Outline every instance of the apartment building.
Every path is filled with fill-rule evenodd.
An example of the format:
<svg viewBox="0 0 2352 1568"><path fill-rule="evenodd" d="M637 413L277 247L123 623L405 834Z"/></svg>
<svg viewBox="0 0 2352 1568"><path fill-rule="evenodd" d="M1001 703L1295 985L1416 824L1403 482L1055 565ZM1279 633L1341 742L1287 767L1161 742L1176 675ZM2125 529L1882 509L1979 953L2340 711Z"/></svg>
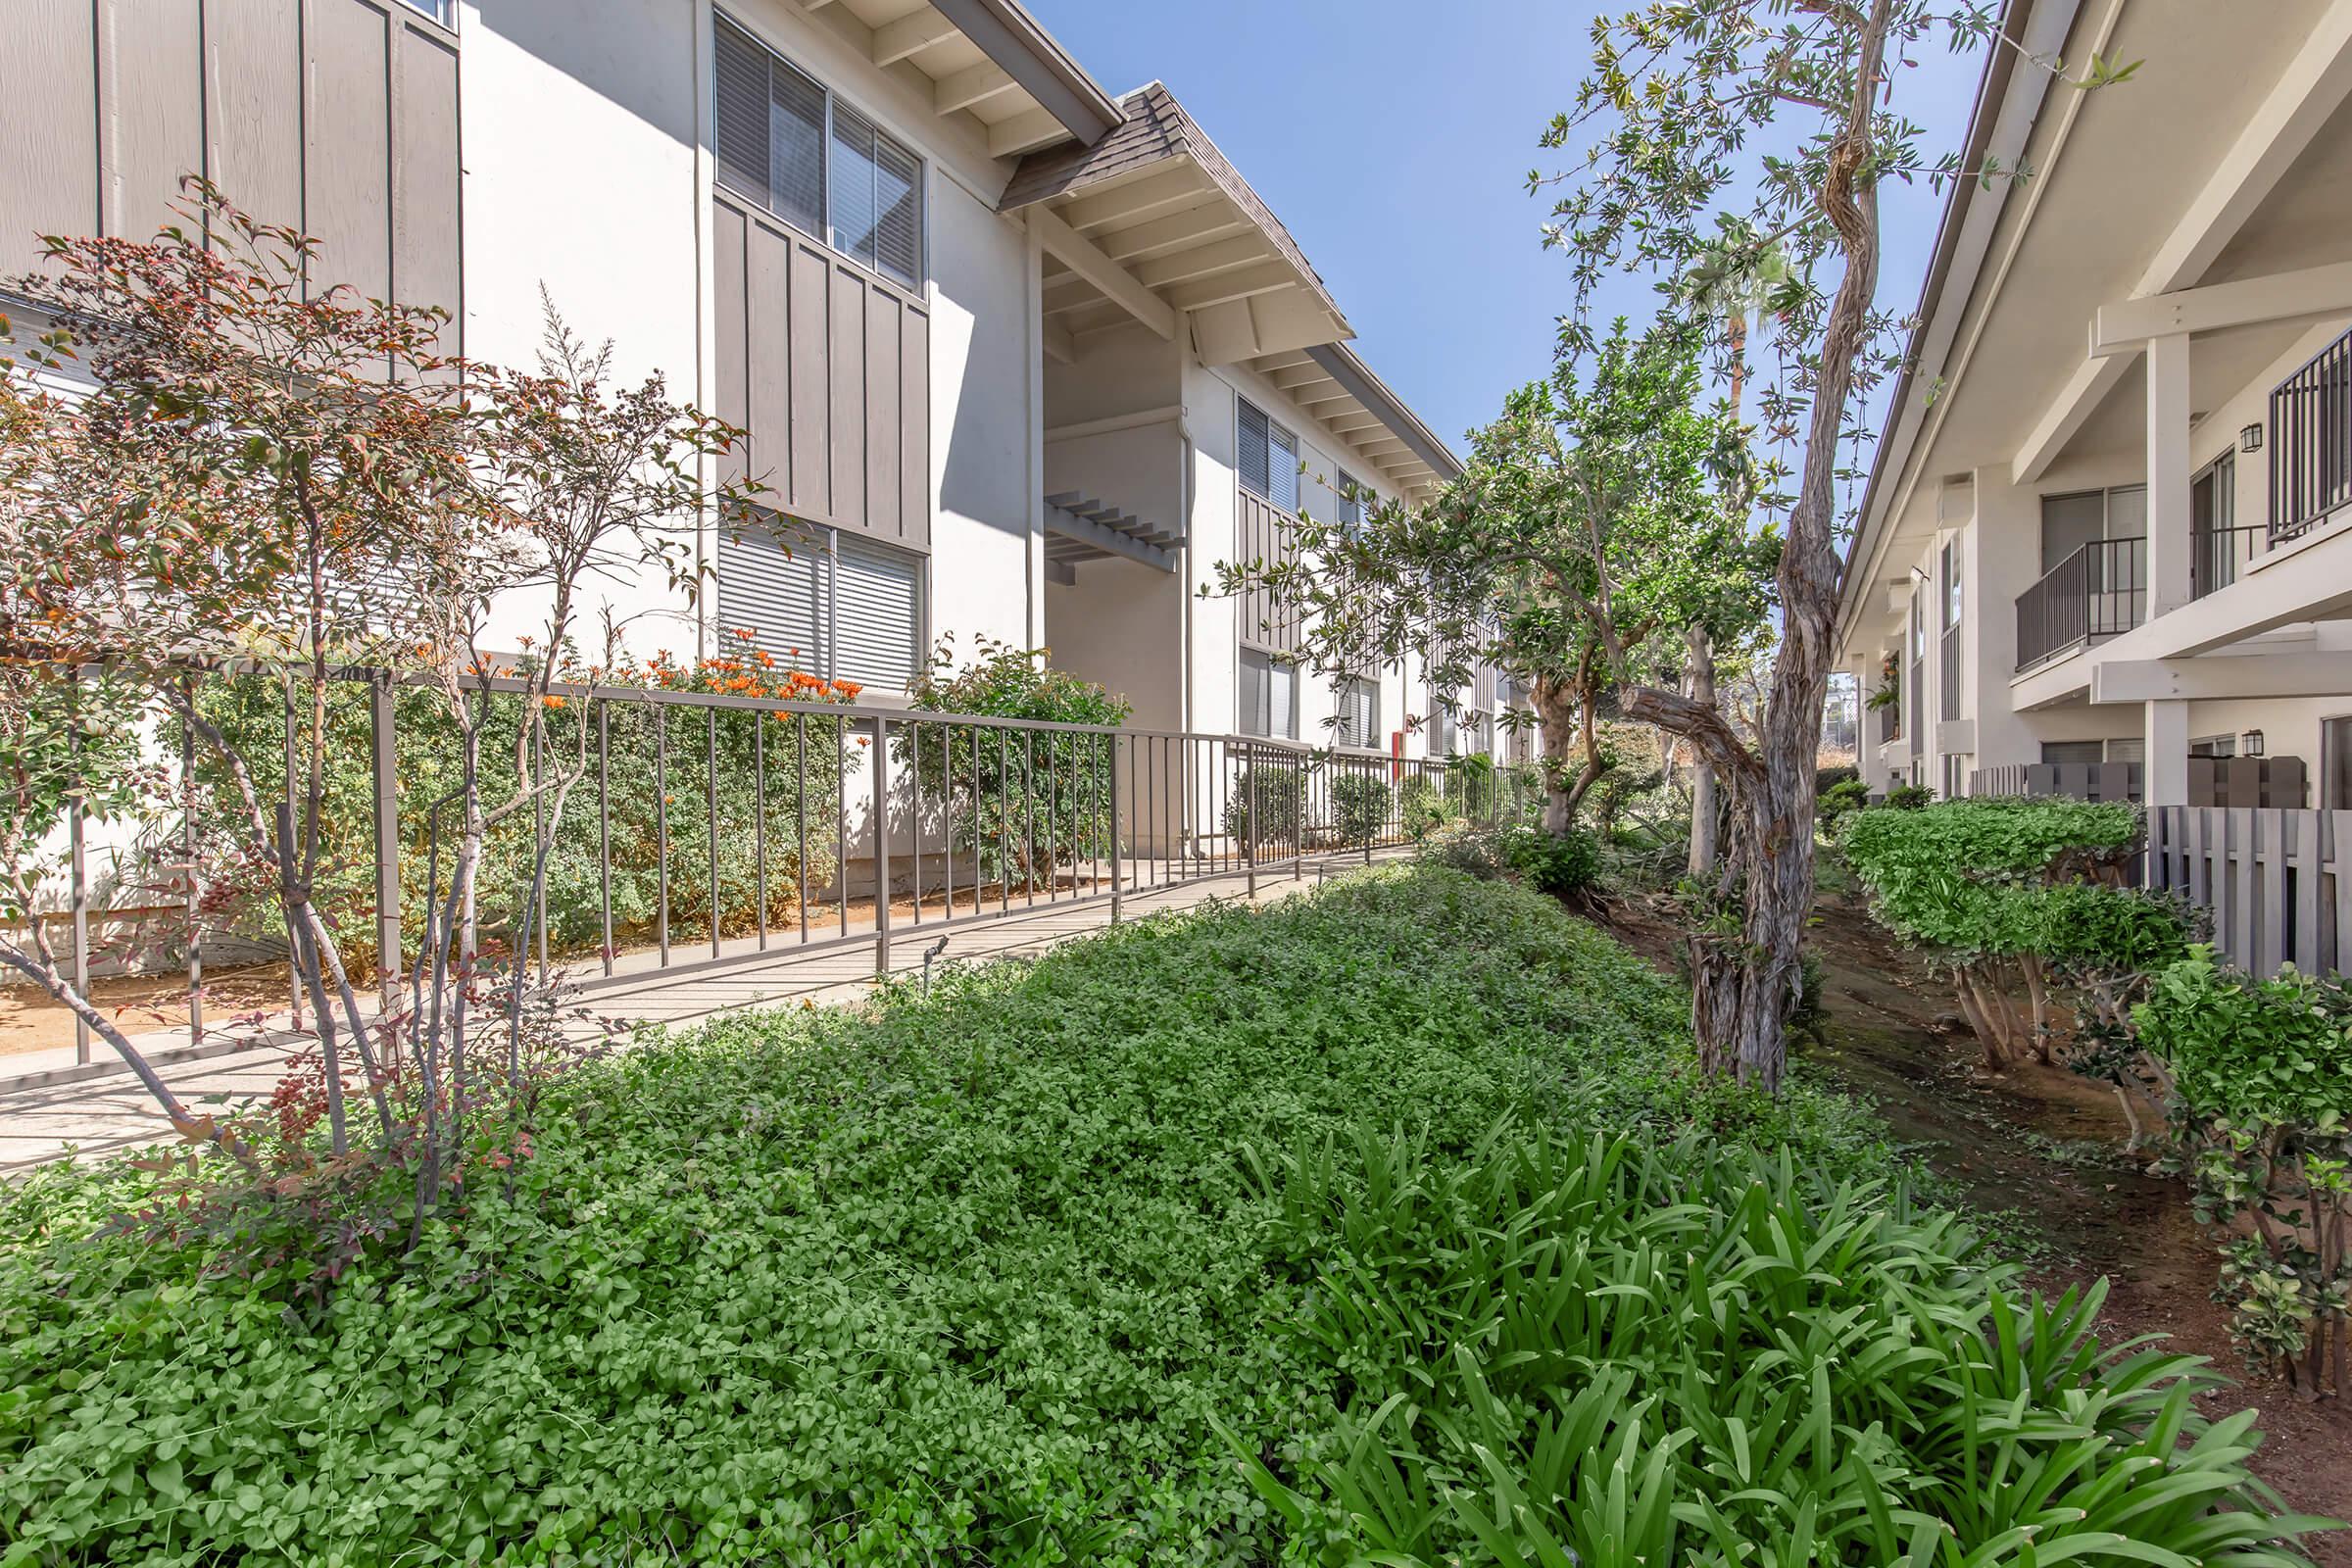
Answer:
<svg viewBox="0 0 2352 1568"><path fill-rule="evenodd" d="M2147 802L2160 839L2208 825L2156 808L2248 811L2218 851L2231 885L2284 852L2300 858L2307 939L2332 866L2333 821L2299 829L2300 812L2352 808L2352 0L2280 0L2256 8L2144 0L2012 0L1987 64L1965 147L1967 166L2030 170L2028 178L1961 182L1941 220L1906 368L1892 400L1844 572L1839 661L1878 705L1865 714L1860 759L1873 787L1915 781L1946 795L2060 792ZM2125 82L2087 92L2065 80L2093 56L2141 64ZM2264 897L2285 898L2293 877L2280 873Z"/></svg>
<svg viewBox="0 0 2352 1568"><path fill-rule="evenodd" d="M1351 492L1411 499L1459 471L1456 458L1349 347L1352 328L1290 232L1164 84L1112 96L1011 0L19 0L5 24L17 88L0 101L0 269L32 265L36 232L152 233L183 172L204 173L244 208L320 238L327 281L452 310L454 346L478 359L528 365L540 340L542 288L583 337L612 340L620 376L651 374L750 432L734 463L772 491L774 531L697 527L716 590L690 607L652 576L611 593L646 647L710 648L740 626L780 655L891 700L944 636L1052 648L1055 664L1127 695L1143 727L1305 738L1407 756L1494 747L1508 688L1489 674L1447 706L1410 666L1330 683L1290 662L1299 631L1262 603L1200 596L1220 563L1267 556L1286 511L1336 518Z"/></svg>

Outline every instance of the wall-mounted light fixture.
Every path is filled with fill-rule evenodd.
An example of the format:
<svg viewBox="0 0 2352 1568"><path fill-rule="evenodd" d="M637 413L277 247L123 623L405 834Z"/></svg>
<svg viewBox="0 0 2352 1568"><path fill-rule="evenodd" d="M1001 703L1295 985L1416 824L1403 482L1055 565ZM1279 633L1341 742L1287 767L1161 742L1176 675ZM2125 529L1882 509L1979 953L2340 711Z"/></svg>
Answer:
<svg viewBox="0 0 2352 1568"><path fill-rule="evenodd" d="M2262 758L2265 754L2265 733L2259 729L2250 729L2240 734L2238 755L2245 758Z"/></svg>
<svg viewBox="0 0 2352 1568"><path fill-rule="evenodd" d="M2264 442L2264 426L2259 421L2242 426L2238 436L2238 447L2241 452L2251 454L2261 450Z"/></svg>

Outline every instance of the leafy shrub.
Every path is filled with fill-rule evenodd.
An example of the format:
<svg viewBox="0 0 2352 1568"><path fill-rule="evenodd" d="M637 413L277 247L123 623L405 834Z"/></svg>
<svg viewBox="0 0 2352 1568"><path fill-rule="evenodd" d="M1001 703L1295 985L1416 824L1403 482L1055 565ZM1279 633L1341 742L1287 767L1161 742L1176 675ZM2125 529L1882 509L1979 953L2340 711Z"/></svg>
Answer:
<svg viewBox="0 0 2352 1568"><path fill-rule="evenodd" d="M1386 833L1395 793L1387 779L1372 771L1347 770L1332 778L1329 788L1332 826L1344 844L1361 844L1379 839Z"/></svg>
<svg viewBox="0 0 2352 1568"><path fill-rule="evenodd" d="M1826 796L1834 788L1842 783L1861 781L1860 769L1851 763L1816 768L1816 799Z"/></svg>
<svg viewBox="0 0 2352 1568"><path fill-rule="evenodd" d="M1555 835L1537 828L1518 828L1508 833L1503 840L1503 855L1510 866L1538 891L1564 898L1586 892L1597 879L1600 866L1600 846L1596 835L1574 827L1564 834Z"/></svg>
<svg viewBox="0 0 2352 1568"><path fill-rule="evenodd" d="M1450 803L1433 778L1422 772L1413 772L1403 782L1398 793L1400 826L1406 835L1416 839L1425 837L1455 815Z"/></svg>
<svg viewBox="0 0 2352 1568"><path fill-rule="evenodd" d="M1485 881L1501 877L1509 866L1503 855L1501 835L1493 830L1453 823L1443 823L1417 842L1414 858L1418 863L1462 873Z"/></svg>
<svg viewBox="0 0 2352 1568"><path fill-rule="evenodd" d="M1274 754L1259 754L1236 770L1222 818L1225 832L1250 847L1288 846L1299 845L1308 779L1301 765Z"/></svg>
<svg viewBox="0 0 2352 1568"><path fill-rule="evenodd" d="M2135 1040L2165 1093L2165 1116L2174 1143L2168 1165L2188 1181L2199 1219L2220 1229L2227 1260L2217 1298L2233 1303L2232 1334L2251 1360L2276 1367L2310 1394L2349 1395L2347 1302L2352 1294L2352 995L2340 977L2315 979L2288 969L2267 980L2218 966L2211 950L2200 947L2160 974L2132 1014Z"/></svg>
<svg viewBox="0 0 2352 1568"><path fill-rule="evenodd" d="M2046 1015L2046 986L2052 979L2067 979L2089 990L2104 1014L2119 1021L2137 977L2180 956L2193 932L2178 905L2117 884L2142 830L2136 808L2044 799L2004 798L1957 801L1912 810L1866 810L1848 817L1839 834L1847 860L1869 893L1876 918L1952 975L1959 1003L1996 1068L2027 1049L2054 1062L2053 1034ZM2008 995L2013 977L2030 998L2032 1025L2020 1017Z"/></svg>
<svg viewBox="0 0 2352 1568"><path fill-rule="evenodd" d="M1365 873L1282 905L1140 921L1028 963L957 972L859 1009L750 1014L574 1070L550 1088L536 1152L431 1219L402 1268L355 1267L323 1304L291 1310L267 1279L220 1272L207 1236L155 1245L103 1222L150 1201L160 1178L131 1162L47 1169L1 1188L0 1528L18 1561L624 1562L1300 1562L1371 1553L1405 1529L1442 1553L1476 1554L1480 1522L1524 1542L1626 1495L1634 1542L1673 1528L1695 1562L1748 1561L1768 1542L1827 1562L1891 1564L1886 1531L1965 1554L2033 1527L2038 1551L2114 1534L2203 1560L2292 1564L2292 1553L2230 1546L2285 1531L2242 1474L2243 1423L2207 1428L2175 1362L2148 1354L2103 1366L2077 1304L2024 1302L1952 1222L1861 1180L1888 1155L1851 1103L1795 1081L1774 1100L1704 1082L1693 1070L1684 994L1634 956L1526 889L1405 868ZM1352 1508L1342 1475L1376 1477L1391 1446L1411 1509ZM1224 1423L1277 1491L1269 1514L1211 1424Z"/></svg>
<svg viewBox="0 0 2352 1568"><path fill-rule="evenodd" d="M1063 731L993 732L937 724L902 729L893 746L901 764L911 764L927 802L950 801L952 842L957 851L975 856L981 877L1025 882L1050 878L1075 859L1108 855L1114 747L1095 735ZM913 709L923 711L1039 720L1114 728L1124 723L1132 707L1101 686L1049 666L1047 650L1024 650L982 637L970 663L958 667L952 635L935 649L930 667L909 687Z"/></svg>
<svg viewBox="0 0 2352 1568"><path fill-rule="evenodd" d="M1818 797L1817 811L1824 830L1834 834L1839 822L1846 816L1865 808L1868 800L1868 785L1858 778L1846 778L1833 784Z"/></svg>
<svg viewBox="0 0 2352 1568"><path fill-rule="evenodd" d="M1931 787L1919 784L1905 784L1892 787L1886 794L1883 804L1886 808L1913 810L1923 808L1935 801L1935 792Z"/></svg>
<svg viewBox="0 0 2352 1568"><path fill-rule="evenodd" d="M771 923L794 919L801 892L830 883L836 866L841 760L856 745L827 718L795 719L744 710L706 714L615 700L604 705L607 817L599 830L595 708L555 697L544 750L551 769L586 768L551 828L547 926L552 948L591 952L603 942L599 857L609 839L612 921L622 942L651 935L661 912L662 831L667 831L668 907L673 927L708 930L714 902L723 932L751 930L758 918L760 798L754 749L767 768L765 887ZM373 961L373 792L368 687L352 680L330 699L318 903L335 920L355 968ZM464 775L460 738L439 696L406 687L396 695L394 730L404 933L411 952L422 936L434 829L431 807L456 791ZM748 696L806 703L848 703L860 689L780 666L762 653L681 663L663 656L595 675L599 686ZM285 790L282 689L270 680L242 677L207 682L198 706L250 762L255 786L266 802ZM534 819L521 811L490 834L478 882L485 925L499 931L517 918L537 843ZM521 698L488 696L482 748L483 800L496 806L518 789L513 760ZM199 752L200 823L224 824L242 812L234 781L208 752ZM208 845L208 888L217 906L260 891L260 867L228 859L223 843ZM445 812L439 824L443 890L458 824ZM712 823L707 752L715 747L717 817ZM657 760L656 722L665 725L666 758Z"/></svg>

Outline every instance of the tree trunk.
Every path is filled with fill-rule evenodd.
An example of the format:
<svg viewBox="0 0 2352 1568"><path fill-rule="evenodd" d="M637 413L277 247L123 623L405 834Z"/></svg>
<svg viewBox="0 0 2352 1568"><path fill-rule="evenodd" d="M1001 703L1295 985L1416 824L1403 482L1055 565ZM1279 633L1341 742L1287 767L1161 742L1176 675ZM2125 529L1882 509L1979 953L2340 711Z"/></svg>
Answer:
<svg viewBox="0 0 2352 1568"><path fill-rule="evenodd" d="M1708 995L1693 1002L1701 1060L1736 1070L1742 1082L1777 1091L1786 1067L1785 1017L1801 980L1799 953L1814 895L1815 770L1838 600L1838 467L1857 362L1866 345L1879 270L1880 236L1875 189L1858 178L1872 149L1871 116L1882 79L1892 0L1873 0L1858 45L1855 83L1828 152L1818 202L1835 230L1846 267L1828 311L1809 391L1808 426L1777 578L1782 632L1760 742L1751 752L1713 710L1701 710L1678 693L1643 687L1627 693L1627 713L1691 738L1715 764L1732 806L1732 854L1717 888L1721 902L1740 901L1738 936L1705 930L1692 941L1694 986Z"/></svg>
<svg viewBox="0 0 2352 1568"><path fill-rule="evenodd" d="M1575 808L1583 790L1574 790L1566 783L1576 743L1577 710L1566 684L1539 676L1530 693L1539 717L1543 747L1545 801L1542 823L1544 832L1557 836L1566 834L1573 822Z"/></svg>
<svg viewBox="0 0 2352 1568"><path fill-rule="evenodd" d="M1692 771L1691 823L1688 861L1688 873L1695 879L1713 871L1718 858L1717 847L1718 812L1714 765L1701 754L1694 753ZM1690 628L1690 697L1694 703L1711 708L1715 703L1714 662L1709 634L1702 625Z"/></svg>

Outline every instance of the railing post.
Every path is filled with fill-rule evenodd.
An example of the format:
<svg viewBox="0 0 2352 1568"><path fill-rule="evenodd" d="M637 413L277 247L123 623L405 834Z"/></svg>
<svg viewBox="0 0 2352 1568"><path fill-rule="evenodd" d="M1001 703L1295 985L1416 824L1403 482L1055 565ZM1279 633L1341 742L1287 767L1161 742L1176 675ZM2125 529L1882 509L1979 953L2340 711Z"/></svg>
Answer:
<svg viewBox="0 0 2352 1568"><path fill-rule="evenodd" d="M69 807L71 960L75 991L85 1002L89 997L88 881L86 858L86 803L81 761L83 748L79 728L78 672L72 677L69 707L71 759ZM87 1024L76 1012L74 1026L75 1063L86 1065L91 1059L91 1035ZM35 923L44 918L37 907L27 911Z"/></svg>
<svg viewBox="0 0 2352 1568"><path fill-rule="evenodd" d="M1120 831L1121 800L1118 777L1118 760L1119 738L1115 731L1108 734L1109 746L1109 781L1108 804L1109 864L1111 881L1110 921L1115 924L1121 920L1123 911L1123 867Z"/></svg>
<svg viewBox="0 0 2352 1568"><path fill-rule="evenodd" d="M399 835L395 718L396 703L389 670L371 672L369 696L370 739L379 985L383 1016L390 1017L399 1003L402 966L399 860Z"/></svg>
<svg viewBox="0 0 2352 1568"><path fill-rule="evenodd" d="M887 977L890 969L891 929L888 797L889 778L887 741L887 717L878 713L873 720L874 739L872 771L875 896L875 971L877 978Z"/></svg>

